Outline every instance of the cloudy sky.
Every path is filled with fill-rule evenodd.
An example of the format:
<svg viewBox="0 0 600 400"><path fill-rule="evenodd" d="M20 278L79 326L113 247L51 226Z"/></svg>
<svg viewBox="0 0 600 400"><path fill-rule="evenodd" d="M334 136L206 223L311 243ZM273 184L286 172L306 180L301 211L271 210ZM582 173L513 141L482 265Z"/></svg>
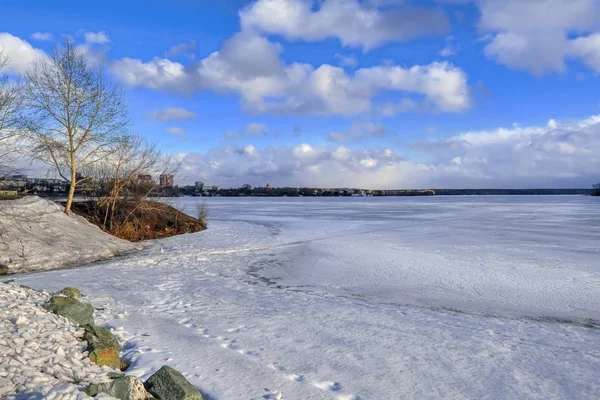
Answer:
<svg viewBox="0 0 600 400"><path fill-rule="evenodd" d="M36 57L42 57L66 37L72 37L93 63L102 63L112 77L126 88L135 131L159 143L181 161L183 182L202 181L227 187L248 183L253 185L386 188L559 187L589 187L600 179L600 0L234 0L220 1L186 0L106 0L101 2L28 0L1 0L0 49L11 59L11 72L23 73Z"/></svg>

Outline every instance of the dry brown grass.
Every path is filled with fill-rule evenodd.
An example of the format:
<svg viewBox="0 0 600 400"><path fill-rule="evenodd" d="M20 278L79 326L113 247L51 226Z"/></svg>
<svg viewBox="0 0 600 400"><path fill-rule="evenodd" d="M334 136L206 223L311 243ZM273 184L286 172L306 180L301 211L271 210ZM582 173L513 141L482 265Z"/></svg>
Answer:
<svg viewBox="0 0 600 400"><path fill-rule="evenodd" d="M202 221L185 214L169 205L154 201L147 200L139 203L121 203L118 208L118 214L112 219L112 223L104 230L117 237L134 242L168 237L176 235L198 232L206 229L206 221ZM95 201L73 203L73 211L102 228L104 211Z"/></svg>

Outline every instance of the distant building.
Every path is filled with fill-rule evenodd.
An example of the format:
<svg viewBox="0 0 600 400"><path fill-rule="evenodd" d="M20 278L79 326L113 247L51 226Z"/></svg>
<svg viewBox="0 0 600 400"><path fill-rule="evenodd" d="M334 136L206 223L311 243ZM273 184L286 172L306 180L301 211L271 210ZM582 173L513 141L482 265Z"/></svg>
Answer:
<svg viewBox="0 0 600 400"><path fill-rule="evenodd" d="M163 188L172 188L174 185L174 175L172 174L161 174L160 177L160 187Z"/></svg>
<svg viewBox="0 0 600 400"><path fill-rule="evenodd" d="M141 182L152 182L152 176L149 174L139 174L137 178L138 181Z"/></svg>
<svg viewBox="0 0 600 400"><path fill-rule="evenodd" d="M268 183L266 185L266 189L267 191L271 191L273 190L272 186Z"/></svg>

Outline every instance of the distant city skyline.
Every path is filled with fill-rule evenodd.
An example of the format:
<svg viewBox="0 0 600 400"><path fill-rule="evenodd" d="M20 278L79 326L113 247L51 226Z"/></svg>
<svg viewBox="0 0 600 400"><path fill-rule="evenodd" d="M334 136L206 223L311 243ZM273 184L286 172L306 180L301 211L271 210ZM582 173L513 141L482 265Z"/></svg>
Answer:
<svg viewBox="0 0 600 400"><path fill-rule="evenodd" d="M109 77L124 86L132 118L131 130L159 143L182 164L176 182L192 186L196 180L233 188L244 184L305 187L408 188L587 188L600 180L600 2L591 0L424 0L237 0L211 3L176 0L166 3L141 1L89 3L68 0L57 2L5 0L0 6L3 24L0 34L0 51L10 59L9 69L17 76L27 71L35 58L45 58L64 37L72 38L91 63L104 65ZM22 172L43 177L44 167L21 160Z"/></svg>

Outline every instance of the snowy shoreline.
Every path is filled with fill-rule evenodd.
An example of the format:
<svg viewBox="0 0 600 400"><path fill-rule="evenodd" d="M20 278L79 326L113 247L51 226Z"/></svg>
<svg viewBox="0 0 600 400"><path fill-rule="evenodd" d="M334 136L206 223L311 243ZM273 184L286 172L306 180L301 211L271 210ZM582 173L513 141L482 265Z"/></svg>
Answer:
<svg viewBox="0 0 600 400"><path fill-rule="evenodd" d="M42 399L84 400L93 398L111 400L180 399L203 400L201 393L188 382L182 374L165 364L143 383L135 376L122 373L132 361L121 357L121 348L131 347L126 342L123 346L112 331L96 325L95 309L88 303L80 301L81 294L78 289L68 287L57 293L40 292L25 286L18 286L11 282L2 282L0 286L0 398L9 400Z"/></svg>
<svg viewBox="0 0 600 400"><path fill-rule="evenodd" d="M54 292L69 284L93 295L91 302L105 309L105 323L122 333L134 360L128 372L144 380L167 361L210 398L359 400L390 398L426 399L533 398L595 398L600 396L600 385L595 378L600 371L600 330L593 326L542 317L548 315L597 320L600 276L596 263L600 230L595 203L586 198L468 199L389 200L357 199L336 202L300 199L274 201L211 199L211 229L201 233L170 238L151 243L141 252L79 268L14 276L18 283Z"/></svg>
<svg viewBox="0 0 600 400"><path fill-rule="evenodd" d="M51 399L90 399L82 390L94 382L109 382L111 379L108 374L115 371L108 367L100 367L90 361L86 349L87 343L80 341L85 331L63 317L44 310L41 305L51 297L50 293L37 291L11 284L0 283L0 398L17 399L25 395L32 399L44 398ZM101 397L111 399L110 395Z"/></svg>

